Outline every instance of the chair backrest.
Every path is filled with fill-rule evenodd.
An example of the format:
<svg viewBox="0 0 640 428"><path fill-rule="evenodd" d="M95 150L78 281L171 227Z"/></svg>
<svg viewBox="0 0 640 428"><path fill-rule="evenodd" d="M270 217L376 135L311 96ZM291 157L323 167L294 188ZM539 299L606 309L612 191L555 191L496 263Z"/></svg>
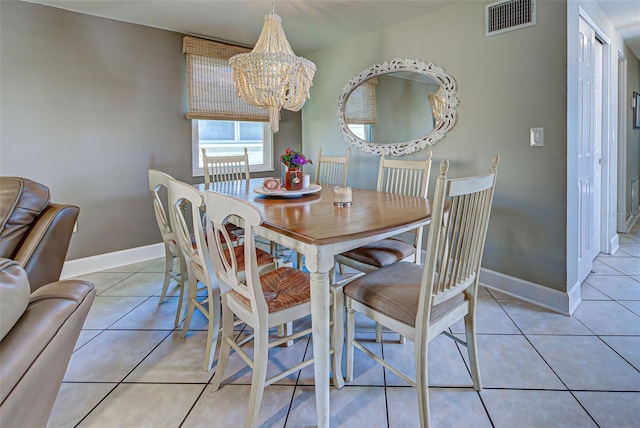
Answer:
<svg viewBox="0 0 640 428"><path fill-rule="evenodd" d="M314 183L319 184L346 186L348 173L351 149L349 148L345 156L322 156L322 148L319 148L316 164Z"/></svg>
<svg viewBox="0 0 640 428"><path fill-rule="evenodd" d="M244 180L248 181L250 177L248 154L247 148L244 148L244 155L222 156L207 156L206 149L202 148L202 154L203 166L206 185L218 182Z"/></svg>
<svg viewBox="0 0 640 428"><path fill-rule="evenodd" d="M262 290L256 256L255 237L254 228L262 224L262 215L256 208L245 202L227 195L207 190L204 194L206 209L207 238L213 267L215 271L222 294L226 294L228 303L233 306L246 308L246 304L234 294L232 290L249 301L250 305L250 315L263 322L268 314L268 308ZM231 247L233 241L228 232L225 225L233 215L243 224L245 233L244 254L244 271L240 271L235 252L225 250Z"/></svg>
<svg viewBox="0 0 640 428"><path fill-rule="evenodd" d="M161 198L160 192L163 187L168 193L169 182L174 178L163 172L151 169L148 170L149 184L149 188L152 194L154 209L157 222L160 231L164 242L172 242L177 244L175 236L172 227L171 219L166 210Z"/></svg>
<svg viewBox="0 0 640 428"><path fill-rule="evenodd" d="M377 191L426 198L428 189L428 184L431 166L432 151L428 149L426 160L422 161L396 160L388 159L381 155L379 166L377 186Z"/></svg>
<svg viewBox="0 0 640 428"><path fill-rule="evenodd" d="M386 159L383 153L380 157L377 185L377 191L396 194L426 198L427 196L431 165L432 155L432 151L428 149L426 159L421 161ZM415 262L419 264L422 250L422 244L423 228L421 227L412 231L414 234L414 245L416 249L416 255Z"/></svg>
<svg viewBox="0 0 640 428"><path fill-rule="evenodd" d="M197 265L204 275L204 279L210 278L213 273L204 235L201 213L204 208L204 203L202 194L196 188L191 185L172 179L169 183L168 199L169 201L169 209L174 220L174 232L178 241L183 256L187 263Z"/></svg>
<svg viewBox="0 0 640 428"><path fill-rule="evenodd" d="M433 202L431 225L428 235L422 283L421 298L416 326L427 330L429 323L431 306L439 303L473 286L469 292L473 299L477 299L477 286L497 175L498 155L493 155L492 165L488 174L456 179L450 179L446 177L449 165L447 160L443 160L440 165L440 174L437 179Z"/></svg>

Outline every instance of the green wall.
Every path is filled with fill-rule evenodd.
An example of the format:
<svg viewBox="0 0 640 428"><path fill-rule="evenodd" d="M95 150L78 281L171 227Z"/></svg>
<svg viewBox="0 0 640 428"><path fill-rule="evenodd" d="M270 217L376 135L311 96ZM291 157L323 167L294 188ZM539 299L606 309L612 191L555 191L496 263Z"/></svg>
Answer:
<svg viewBox="0 0 640 428"><path fill-rule="evenodd" d="M497 188L483 264L487 269L562 291L567 292L566 256L567 144L567 9L565 2L537 2L537 25L486 38L484 34L484 2L465 2L434 13L336 45L309 56L318 68L309 100L303 110L303 148L306 153L316 153L319 146L325 154L342 155L348 147L337 129L337 100L344 86L351 78L370 65L398 58L416 58L442 66L458 81L458 122L445 139L433 147L435 166L445 157L451 161L450 176L459 176L482 173L488 170L492 153L501 155ZM374 188L378 157L353 149L349 183L354 187ZM544 127L545 147L532 148L528 145L530 127ZM422 151L405 157L411 159L423 159L426 153Z"/></svg>

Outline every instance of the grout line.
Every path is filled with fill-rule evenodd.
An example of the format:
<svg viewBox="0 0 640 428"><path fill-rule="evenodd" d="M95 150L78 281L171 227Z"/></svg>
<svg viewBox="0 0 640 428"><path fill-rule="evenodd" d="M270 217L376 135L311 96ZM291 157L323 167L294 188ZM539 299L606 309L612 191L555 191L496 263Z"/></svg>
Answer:
<svg viewBox="0 0 640 428"><path fill-rule="evenodd" d="M139 304L133 308L106 328L86 329L100 332L90 339L76 350L82 349L86 345L106 331L166 331L167 335L119 382L93 382L75 381L63 382L70 384L110 384L114 385L104 397L83 416L75 426L79 425L101 404L109 397L118 386L135 384L202 385L202 382L126 382L125 379L145 361L172 333L180 329L138 329L132 328L124 329L110 328L150 299L156 298L159 296L106 296L102 294L116 285L138 273L154 273L141 271L156 261L152 261L136 272L121 272L130 274L103 291L97 296L106 297L148 297ZM569 389L566 384L523 332L502 305L501 300L489 293L490 298L486 299L495 301L517 328L520 333L488 333L478 334L478 336L523 336L567 389L500 387L485 387L486 390L525 391L568 391L596 424L594 417L590 414L577 398L574 392L629 393L636 393L640 392L635 390L614 391L606 390L599 390ZM627 363L640 373L640 370L604 341L603 337L610 336L596 334L580 320L576 318L591 334L531 334L531 336L559 336L590 337L595 336ZM409 385L387 385L386 371L383 367L383 385L345 385L345 388L359 387L374 388L384 387L385 404L387 415L387 426L390 426L390 418L387 388L413 388ZM300 369L295 382L285 421L285 427L292 410L296 391L298 387L307 386L299 383L301 379L301 371ZM208 382L204 383L202 390L189 409L179 426L182 427L210 384L213 374ZM477 392L479 398L491 425L495 427L481 394ZM461 386L430 385L430 388L435 388L453 390L460 390ZM596 275L600 277L612 277L625 276L638 281L630 275L622 273L618 275ZM469 375L470 371L467 363L464 359L460 346L456 344L458 352L462 358ZM619 299L603 300L604 301L614 301L635 315L639 315L621 304ZM627 335L615 335L615 337L637 337L638 335L629 334ZM311 341L309 339L304 352L304 356L308 352ZM620 272L603 261L598 260L612 269ZM384 358L384 342L381 346ZM600 292L610 298L607 294L596 288ZM630 258L639 258L630 254ZM242 333L242 329L238 334Z"/></svg>

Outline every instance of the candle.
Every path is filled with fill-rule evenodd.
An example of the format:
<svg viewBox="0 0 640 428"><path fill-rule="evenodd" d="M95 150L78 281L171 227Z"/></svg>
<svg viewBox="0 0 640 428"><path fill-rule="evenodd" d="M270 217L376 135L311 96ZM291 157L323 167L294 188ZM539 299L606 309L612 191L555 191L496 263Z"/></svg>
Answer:
<svg viewBox="0 0 640 428"><path fill-rule="evenodd" d="M351 206L352 200L352 191L350 187L338 186L334 186L334 205L341 207L347 207Z"/></svg>

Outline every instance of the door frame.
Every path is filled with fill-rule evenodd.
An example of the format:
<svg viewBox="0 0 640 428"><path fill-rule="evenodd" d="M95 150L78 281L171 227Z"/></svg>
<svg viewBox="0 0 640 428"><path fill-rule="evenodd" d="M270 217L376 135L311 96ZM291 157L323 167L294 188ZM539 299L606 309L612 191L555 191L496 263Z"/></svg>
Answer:
<svg viewBox="0 0 640 428"><path fill-rule="evenodd" d="M627 60L623 52L618 52L618 111L622 113L618 115L618 161L617 212L617 231L627 233L630 229L629 219L632 217L627 211L626 185L627 167L626 161L627 145L627 118L626 114L627 102Z"/></svg>
<svg viewBox="0 0 640 428"><path fill-rule="evenodd" d="M616 130L618 119L618 113L617 105L612 96L615 91L617 99L617 90L614 90L614 84L611 59L612 51L612 40L606 33L589 15L586 11L580 8L579 15L595 31L596 37L602 45L602 107L601 111L602 117L601 142L602 162L601 199L600 207L601 213L600 230L600 252L611 254L617 250L617 222L615 213L609 209L613 206L617 208L617 194L618 156ZM612 230L615 238L610 235Z"/></svg>

